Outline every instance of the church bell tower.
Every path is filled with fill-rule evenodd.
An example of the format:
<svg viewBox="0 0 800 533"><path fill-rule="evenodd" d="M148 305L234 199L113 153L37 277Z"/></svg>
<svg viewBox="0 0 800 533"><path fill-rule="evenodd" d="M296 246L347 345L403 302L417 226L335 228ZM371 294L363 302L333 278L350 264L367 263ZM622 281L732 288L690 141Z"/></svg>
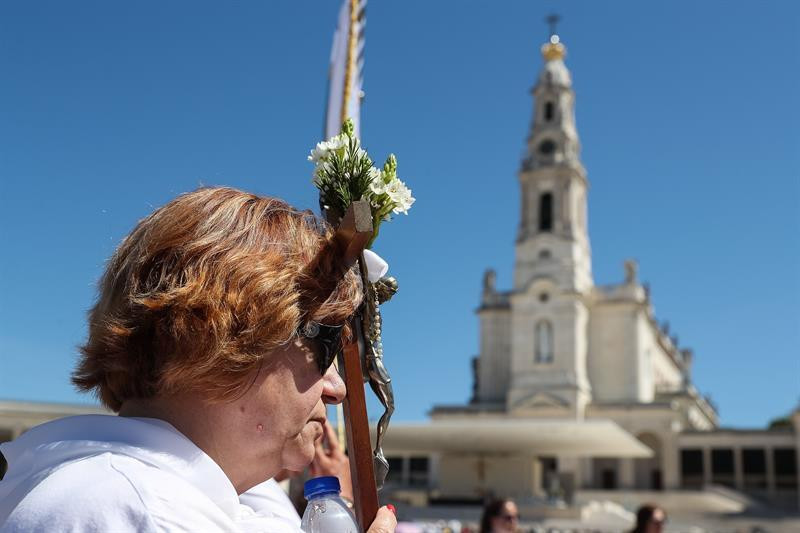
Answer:
<svg viewBox="0 0 800 533"><path fill-rule="evenodd" d="M555 17L551 17L550 39L541 48L544 64L533 89L534 103L533 118L519 175L521 190L521 214L516 245L516 256L511 304L511 332L510 385L506 399L507 410L512 414L560 417L583 418L586 405L592 400L587 371L589 308L593 284L587 224L587 174L579 158L580 148L574 113L575 97L570 73L565 64L566 49L555 32Z"/></svg>
<svg viewBox="0 0 800 533"><path fill-rule="evenodd" d="M566 49L552 28L550 41L541 46L544 64L532 92L534 96L534 112L526 149L519 175L522 201L520 223L517 239L514 290L521 290L528 286L534 278L546 276L555 278L562 289L584 293L592 287L591 258L587 225L587 187L586 172L579 158L580 146L575 123L574 106L575 100L570 73L564 63Z"/></svg>

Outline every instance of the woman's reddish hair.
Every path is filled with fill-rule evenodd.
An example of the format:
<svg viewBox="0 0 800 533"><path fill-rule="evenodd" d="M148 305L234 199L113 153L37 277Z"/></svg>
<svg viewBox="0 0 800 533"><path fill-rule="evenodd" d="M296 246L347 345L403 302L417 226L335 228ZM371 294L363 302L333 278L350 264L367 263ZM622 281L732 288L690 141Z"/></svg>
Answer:
<svg viewBox="0 0 800 533"><path fill-rule="evenodd" d="M361 301L360 283L354 271L339 263L329 227L308 212L299 212L280 199L259 196L228 188L202 188L176 198L141 221L115 251L100 282L98 300L89 315L89 334L71 381L82 391L93 391L105 405L117 412L126 400L189 391L202 393L209 401L223 401L235 397L272 350L293 340L300 325L306 320L338 325L353 313Z"/></svg>

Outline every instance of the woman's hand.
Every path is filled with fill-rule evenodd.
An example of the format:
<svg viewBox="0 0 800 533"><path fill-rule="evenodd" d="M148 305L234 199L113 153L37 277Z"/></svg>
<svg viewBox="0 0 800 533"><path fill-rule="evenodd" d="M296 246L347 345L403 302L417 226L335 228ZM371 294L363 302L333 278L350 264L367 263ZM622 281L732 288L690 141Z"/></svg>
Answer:
<svg viewBox="0 0 800 533"><path fill-rule="evenodd" d="M323 436L315 444L316 451L314 459L309 468L311 477L328 476L334 476L339 479L341 488L341 496L352 501L353 497L349 458L344 453L332 425L326 419L323 429Z"/></svg>
<svg viewBox="0 0 800 533"><path fill-rule="evenodd" d="M366 533L394 533L397 523L395 512L393 506L385 506L380 508L379 508L375 519Z"/></svg>
<svg viewBox="0 0 800 533"><path fill-rule="evenodd" d="M326 476L335 476L340 479L341 496L347 498L352 501L353 497L349 458L343 451L332 425L326 420L323 428L324 432L322 437L315 443L316 449L315 457L309 468L311 477ZM394 533L397 523L394 507L389 505L379 508L375 519L369 528L367 533Z"/></svg>

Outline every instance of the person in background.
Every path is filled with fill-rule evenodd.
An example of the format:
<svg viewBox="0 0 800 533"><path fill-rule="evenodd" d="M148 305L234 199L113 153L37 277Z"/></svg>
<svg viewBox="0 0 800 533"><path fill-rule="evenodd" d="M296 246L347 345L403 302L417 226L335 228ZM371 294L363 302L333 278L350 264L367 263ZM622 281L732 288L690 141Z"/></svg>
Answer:
<svg viewBox="0 0 800 533"><path fill-rule="evenodd" d="M511 499L496 499L488 502L484 508L481 520L479 533L513 533L518 530L519 518L519 513L516 505Z"/></svg>
<svg viewBox="0 0 800 533"><path fill-rule="evenodd" d="M665 511L655 504L644 504L637 509L636 518L636 524L631 533L661 533L666 522L667 518Z"/></svg>
<svg viewBox="0 0 800 533"><path fill-rule="evenodd" d="M351 475L349 458L345 453L334 428L330 421L326 420L323 428L324 432L322 437L316 441L315 456L309 468L309 477L335 476L339 479L341 488L340 496L347 502L352 503L353 495Z"/></svg>

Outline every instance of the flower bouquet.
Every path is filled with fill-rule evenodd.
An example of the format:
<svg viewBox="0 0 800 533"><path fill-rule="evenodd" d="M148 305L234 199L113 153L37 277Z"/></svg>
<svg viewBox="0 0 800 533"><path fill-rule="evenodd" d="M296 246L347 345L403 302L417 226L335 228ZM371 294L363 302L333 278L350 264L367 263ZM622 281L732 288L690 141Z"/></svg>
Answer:
<svg viewBox="0 0 800 533"><path fill-rule="evenodd" d="M391 219L391 215L401 213L406 214L415 201L411 194L411 190L397 177L397 161L393 154L389 155L381 170L376 168L366 151L361 147L359 139L354 136L352 122L348 119L343 126L340 134L317 144L308 157L315 165L312 182L320 191L320 207L327 220L335 225L342 217L347 209L353 201L364 200L370 203L373 221L373 234L367 246L369 248L377 237L381 222Z"/></svg>

